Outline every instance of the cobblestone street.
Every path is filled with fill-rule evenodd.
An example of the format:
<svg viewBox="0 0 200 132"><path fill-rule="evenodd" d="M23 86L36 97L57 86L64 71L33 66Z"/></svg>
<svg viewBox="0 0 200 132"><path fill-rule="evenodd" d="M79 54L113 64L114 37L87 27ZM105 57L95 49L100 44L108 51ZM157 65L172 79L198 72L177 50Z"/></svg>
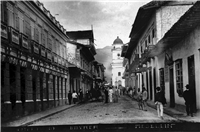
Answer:
<svg viewBox="0 0 200 132"><path fill-rule="evenodd" d="M147 107L147 111L139 110L138 107L137 102L130 99L129 97L125 96L121 96L118 103L110 103L106 104L102 102L92 102L85 104L78 105L76 106L59 113L52 116L33 123L31 126L40 125L54 125L75 124L94 124L121 123L142 123L173 122L180 122L174 118L164 114L164 120L161 120L161 119L157 117L157 111L151 107Z"/></svg>

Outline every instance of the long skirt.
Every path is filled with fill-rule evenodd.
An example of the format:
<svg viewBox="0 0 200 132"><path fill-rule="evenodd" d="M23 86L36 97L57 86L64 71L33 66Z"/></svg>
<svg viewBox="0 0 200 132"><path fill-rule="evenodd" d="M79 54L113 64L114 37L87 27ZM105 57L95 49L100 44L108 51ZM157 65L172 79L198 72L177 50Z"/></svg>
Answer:
<svg viewBox="0 0 200 132"><path fill-rule="evenodd" d="M109 94L109 102L113 102L113 99L112 94Z"/></svg>

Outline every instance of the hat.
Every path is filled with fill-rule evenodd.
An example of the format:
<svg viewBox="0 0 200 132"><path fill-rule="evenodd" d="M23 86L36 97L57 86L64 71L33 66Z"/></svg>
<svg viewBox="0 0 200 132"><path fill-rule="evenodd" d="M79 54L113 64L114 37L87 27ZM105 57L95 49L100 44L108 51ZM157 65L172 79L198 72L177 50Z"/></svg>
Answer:
<svg viewBox="0 0 200 132"><path fill-rule="evenodd" d="M189 84L188 84L184 87L189 88Z"/></svg>

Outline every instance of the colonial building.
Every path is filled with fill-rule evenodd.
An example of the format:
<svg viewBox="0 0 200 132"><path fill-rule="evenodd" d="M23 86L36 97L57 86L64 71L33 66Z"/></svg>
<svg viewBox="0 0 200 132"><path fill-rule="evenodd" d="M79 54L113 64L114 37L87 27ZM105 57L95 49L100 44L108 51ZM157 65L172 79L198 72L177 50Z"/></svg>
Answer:
<svg viewBox="0 0 200 132"><path fill-rule="evenodd" d="M69 52L67 53L69 57L71 57L69 68L70 78L70 88L71 90L75 90L78 92L81 87L82 89L84 94L85 93L87 88L88 90L92 89L94 87L95 83L95 78L92 76L95 75L95 66L93 62L95 60L94 55L96 55L96 51L94 45L94 43L93 30L86 30L82 31L70 31L66 32L67 36L71 37L69 42L72 44L68 44L67 48Z"/></svg>
<svg viewBox="0 0 200 132"><path fill-rule="evenodd" d="M68 74L66 50L66 42L69 40L65 33L66 31L59 23L39 1L1 1L1 95L2 121L13 117L31 113L62 105L67 104L67 92L69 88L67 78L68 78Z"/></svg>
<svg viewBox="0 0 200 132"><path fill-rule="evenodd" d="M199 2L195 2L175 1L153 1L141 7L138 12L130 34L130 42L126 51L124 55L129 61L129 79L131 74L135 77L135 88L141 88L143 83L148 91L149 99L153 101L155 98L156 87L160 86L165 93L165 96L170 107L183 106L184 104L184 100L182 96L186 84L189 84L193 90L195 98L195 107L199 109L200 105L199 100L199 89L197 89L200 85L198 80L200 72L198 68L200 64L199 55L200 57L199 50L200 45L198 42L200 38L198 34L199 34L199 19L196 17L199 16Z"/></svg>
<svg viewBox="0 0 200 132"><path fill-rule="evenodd" d="M123 57L122 59L121 54L122 50L123 42L118 36L114 41L112 45L112 65L111 63L112 71L112 85L114 86L118 86L116 87L120 86L118 85L125 86L125 80L123 78L122 79L124 70L123 63Z"/></svg>
<svg viewBox="0 0 200 132"><path fill-rule="evenodd" d="M170 107L175 107L179 105L184 105L185 103L183 96L183 92L186 88L185 87L188 83L192 91L194 100L194 107L195 111L200 108L200 99L199 95L200 91L199 86L200 88L200 80L199 82L200 74L200 68L199 70L200 64L200 35L199 37L200 31L200 2L198 1L178 20L164 36L156 45L154 49L147 53L146 56L151 57L157 57L157 68L159 69L160 77L160 85L162 84L161 81L163 81L165 89L166 97L169 103Z"/></svg>

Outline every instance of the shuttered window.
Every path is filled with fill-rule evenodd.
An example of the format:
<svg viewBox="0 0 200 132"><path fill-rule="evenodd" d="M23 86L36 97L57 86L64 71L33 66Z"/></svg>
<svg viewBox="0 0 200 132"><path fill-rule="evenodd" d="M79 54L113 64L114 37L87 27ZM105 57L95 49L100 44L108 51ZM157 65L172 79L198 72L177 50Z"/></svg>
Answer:
<svg viewBox="0 0 200 132"><path fill-rule="evenodd" d="M182 64L182 59L178 59L178 61L177 59L175 63L176 73L176 82L177 92L180 97L182 97L183 93L183 79Z"/></svg>

